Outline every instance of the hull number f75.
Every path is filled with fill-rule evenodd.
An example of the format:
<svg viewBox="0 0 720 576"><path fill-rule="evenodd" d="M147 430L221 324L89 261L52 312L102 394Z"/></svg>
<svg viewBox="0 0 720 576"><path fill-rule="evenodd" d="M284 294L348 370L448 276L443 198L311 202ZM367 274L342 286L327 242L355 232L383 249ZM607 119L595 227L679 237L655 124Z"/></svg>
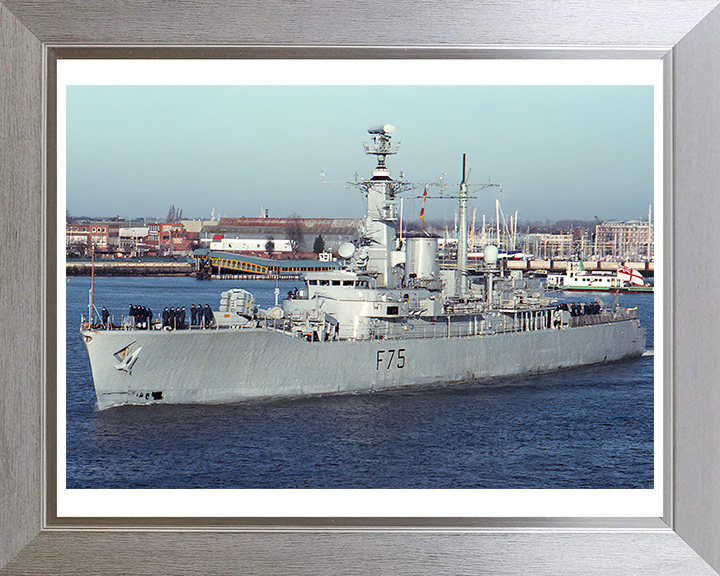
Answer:
<svg viewBox="0 0 720 576"><path fill-rule="evenodd" d="M385 369L389 369L393 367L400 369L404 369L406 362L405 354L406 349L390 349L388 350L378 350L376 357L376 370L380 370L380 366L385 366Z"/></svg>

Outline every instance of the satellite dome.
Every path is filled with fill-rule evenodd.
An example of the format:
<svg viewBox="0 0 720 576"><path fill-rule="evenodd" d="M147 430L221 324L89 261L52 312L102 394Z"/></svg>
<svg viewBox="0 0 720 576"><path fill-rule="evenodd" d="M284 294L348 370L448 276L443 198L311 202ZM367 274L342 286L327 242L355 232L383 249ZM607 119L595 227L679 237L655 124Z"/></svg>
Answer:
<svg viewBox="0 0 720 576"><path fill-rule="evenodd" d="M355 252L355 245L351 243L348 242L341 244L338 250L338 253L341 258L346 259L352 257Z"/></svg>
<svg viewBox="0 0 720 576"><path fill-rule="evenodd" d="M267 310L267 317L274 319L279 319L283 318L284 314L284 312L282 308L275 306L273 306Z"/></svg>
<svg viewBox="0 0 720 576"><path fill-rule="evenodd" d="M487 265L495 266L497 262L498 254L498 250L496 246L492 245L489 245L485 247L483 256L484 260Z"/></svg>

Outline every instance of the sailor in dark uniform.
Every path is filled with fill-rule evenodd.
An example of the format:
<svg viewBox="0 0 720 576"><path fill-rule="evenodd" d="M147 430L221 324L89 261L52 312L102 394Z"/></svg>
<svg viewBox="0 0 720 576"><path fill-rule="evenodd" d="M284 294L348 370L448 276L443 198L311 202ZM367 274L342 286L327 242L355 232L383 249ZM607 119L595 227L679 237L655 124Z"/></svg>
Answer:
<svg viewBox="0 0 720 576"><path fill-rule="evenodd" d="M178 328L180 329L184 329L185 327L186 314L184 305L178 312L179 319L178 322Z"/></svg>
<svg viewBox="0 0 720 576"><path fill-rule="evenodd" d="M197 317L196 308L194 304L191 307L190 311L191 317L191 326L195 326L197 323Z"/></svg>
<svg viewBox="0 0 720 576"><path fill-rule="evenodd" d="M207 303L204 308L204 323L206 328L210 327L212 323L213 318L213 314L211 309Z"/></svg>
<svg viewBox="0 0 720 576"><path fill-rule="evenodd" d="M145 310L147 310L147 317L148 329L152 328L153 314L152 310L149 307Z"/></svg>
<svg viewBox="0 0 720 576"><path fill-rule="evenodd" d="M164 328L168 326L169 326L169 311L168 307L165 307L162 313L162 327Z"/></svg>
<svg viewBox="0 0 720 576"><path fill-rule="evenodd" d="M104 328L107 329L109 328L109 313L106 307L103 307L101 313L103 325Z"/></svg>

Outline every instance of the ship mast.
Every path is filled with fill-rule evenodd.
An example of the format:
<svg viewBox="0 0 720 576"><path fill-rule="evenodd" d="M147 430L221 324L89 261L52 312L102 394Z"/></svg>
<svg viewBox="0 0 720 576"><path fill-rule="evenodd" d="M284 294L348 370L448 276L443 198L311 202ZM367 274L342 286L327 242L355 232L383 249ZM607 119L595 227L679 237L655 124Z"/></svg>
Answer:
<svg viewBox="0 0 720 576"><path fill-rule="evenodd" d="M459 202L459 228L458 233L457 256L456 289L455 293L460 297L464 297L466 293L467 279L468 274L467 269L468 228L467 217L467 210L468 200L465 168L466 164L466 155L463 153L462 176L462 181L460 185Z"/></svg>
<svg viewBox="0 0 720 576"><path fill-rule="evenodd" d="M376 274L379 286L386 287L394 283L391 279L390 255L396 248L396 229L398 218L398 201L396 196L404 188L403 183L392 180L386 164L386 157L397 153L399 146L391 144L391 135L396 131L394 126L387 124L370 128L368 132L372 137L372 142L364 144L366 154L377 156L377 164L369 181L363 181L356 184L367 194L367 213L364 225L363 235L367 245L367 272Z"/></svg>
<svg viewBox="0 0 720 576"><path fill-rule="evenodd" d="M91 328L94 320L94 255L94 246L91 240L91 283L89 293L89 302L88 309L89 325Z"/></svg>

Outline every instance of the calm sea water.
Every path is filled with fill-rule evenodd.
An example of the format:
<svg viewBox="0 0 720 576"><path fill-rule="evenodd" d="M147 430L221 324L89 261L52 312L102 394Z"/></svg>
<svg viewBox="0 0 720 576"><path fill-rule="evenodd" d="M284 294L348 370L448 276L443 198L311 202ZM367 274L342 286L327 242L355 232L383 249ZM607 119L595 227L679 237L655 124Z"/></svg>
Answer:
<svg viewBox="0 0 720 576"><path fill-rule="evenodd" d="M637 359L550 374L480 381L456 385L273 402L261 404L197 405L163 405L97 410L90 366L79 333L80 314L87 313L89 278L73 277L67 285L67 488L653 488L653 353ZM274 303L274 282L222 280L204 282L182 277L159 278L97 278L95 284L95 304L118 317L133 303L151 307L156 315L165 307L208 303L216 310L221 292L235 286L249 289L264 308ZM653 350L653 294L619 295L620 306L638 307L642 324L648 329L648 350ZM595 295L569 294L558 296L565 301L591 301ZM281 297L299 282L279 282ZM610 305L615 296L601 295Z"/></svg>

